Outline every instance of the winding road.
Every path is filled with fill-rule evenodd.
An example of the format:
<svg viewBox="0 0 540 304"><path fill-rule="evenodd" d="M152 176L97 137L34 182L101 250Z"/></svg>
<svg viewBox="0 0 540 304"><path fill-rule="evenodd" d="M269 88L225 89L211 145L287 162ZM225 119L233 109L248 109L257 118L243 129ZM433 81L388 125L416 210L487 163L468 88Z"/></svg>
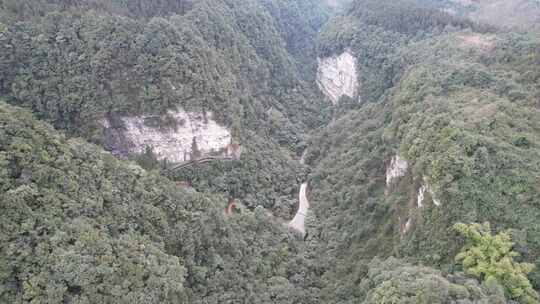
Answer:
<svg viewBox="0 0 540 304"><path fill-rule="evenodd" d="M302 235L306 235L305 224L305 220L309 207L309 202L307 198L307 193L306 195L308 183L306 182L301 185L299 195L299 207L297 212L295 216L291 222L289 222L288 227L296 230L302 234Z"/></svg>
<svg viewBox="0 0 540 304"><path fill-rule="evenodd" d="M304 182L300 187L299 196L299 205L298 210L293 219L289 222L288 227L298 231L304 236L306 235L305 224L305 220L309 207L309 202L307 198L307 191L308 183ZM300 161L301 164L305 164L305 157L307 153L307 148L302 154Z"/></svg>

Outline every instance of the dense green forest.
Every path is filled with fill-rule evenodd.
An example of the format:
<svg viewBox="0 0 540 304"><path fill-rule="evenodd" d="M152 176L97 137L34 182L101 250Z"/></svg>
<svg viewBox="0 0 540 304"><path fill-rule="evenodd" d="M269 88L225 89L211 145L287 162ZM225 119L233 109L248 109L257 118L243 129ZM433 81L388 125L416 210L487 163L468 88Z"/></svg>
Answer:
<svg viewBox="0 0 540 304"><path fill-rule="evenodd" d="M26 112L0 102L0 113L1 205L0 225L2 229L0 258L0 303L238 303L245 300L251 303L274 303L277 298L288 299L281 303L310 302L313 295L308 292L314 283L305 278L316 268L298 254L303 246L277 221L261 208L225 217L223 213L224 197L203 195L190 188L179 186L154 172L147 172L136 164L119 161L109 153L80 139L69 139L53 130L50 125L37 121Z"/></svg>
<svg viewBox="0 0 540 304"><path fill-rule="evenodd" d="M104 1L86 2L40 1L5 2L4 21L7 26L0 39L6 47L2 50L1 91L9 103L29 108L37 115L73 136L80 136L100 145L104 143L103 126L99 123L104 117L143 114L164 114L166 110L181 107L188 110L214 112L218 121L232 128L237 141L245 144L245 162L235 164L225 175L220 165L200 167L194 172L181 172L177 179L188 179L199 191L209 189L215 192L232 192L251 206L261 205L288 213L294 206L295 186L289 183L303 172L293 159L297 146L302 144L306 131L322 124L328 119L327 105L311 80L314 71L315 55L305 56L304 50L310 54L315 52L314 44L315 34L326 18L322 8L309 1L296 1L292 4L270 1L198 1L192 5L176 4L188 8L177 12L175 8L159 2L148 8L142 5L150 1L134 3ZM171 8L168 15L147 16L149 12L160 12L163 6ZM222 175L208 183L207 175Z"/></svg>
<svg viewBox="0 0 540 304"><path fill-rule="evenodd" d="M392 2L357 1L347 14L331 21L319 39L320 53L335 53L349 47L358 56L364 105L351 105L344 100L342 115L310 139L308 163L313 165L312 181L314 208L321 225L316 227L327 245L319 247L322 262L328 262L327 281L340 280L350 283L341 290L328 287L326 303L340 303L340 298L350 299L363 298L348 291L365 276L366 267L373 257L401 256L450 272L461 269L454 259L463 241L451 227L457 222L491 222L493 231L509 230L520 260L537 265L529 277L536 288L540 287L540 232L539 227L540 125L538 67L540 44L537 33L514 33L456 18L437 11L418 9L415 14ZM409 162L408 173L395 184L387 186L384 172L396 153ZM418 208L416 195L419 187L427 182L432 189L431 200L439 202ZM535 304L539 299L535 298L520 301Z"/></svg>
<svg viewBox="0 0 540 304"><path fill-rule="evenodd" d="M492 15L482 0L469 5L449 0L297 0L129 0L0 0L0 218L0 303L340 303L540 303L540 38L535 18L523 14L523 24L515 25L516 15ZM234 142L243 146L240 159L203 163L171 171L170 162L157 159L150 145L144 153L120 158L112 154L103 119L121 123L123 117L152 115L165 125L170 111L178 109L200 113L212 112L216 121L230 131ZM319 59L338 55L346 51L355 57L359 99L344 96L334 106L316 85ZM296 212L300 183L309 182L305 236L285 226ZM397 156L408 164L404 173L389 180L388 171Z"/></svg>

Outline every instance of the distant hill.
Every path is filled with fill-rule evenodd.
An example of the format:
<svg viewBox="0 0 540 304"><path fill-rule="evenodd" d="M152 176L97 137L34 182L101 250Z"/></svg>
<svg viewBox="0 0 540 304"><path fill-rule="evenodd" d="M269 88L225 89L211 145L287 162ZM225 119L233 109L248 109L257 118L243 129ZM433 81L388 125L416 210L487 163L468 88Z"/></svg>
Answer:
<svg viewBox="0 0 540 304"><path fill-rule="evenodd" d="M540 2L537 0L419 0L420 3L430 6L439 7L449 13L468 17L475 21L487 23L503 27L516 27L524 29L532 27L540 27Z"/></svg>
<svg viewBox="0 0 540 304"><path fill-rule="evenodd" d="M191 135L173 125L182 125L186 120L175 121L169 113L181 113L208 118L210 113L217 124L228 131L232 140L243 147L245 162L233 164L228 174L218 165L211 164L175 173L180 181L190 180L198 190L222 191L246 200L247 206L254 207L260 204L285 216L293 212L295 195L290 180L301 174L301 169L292 158L304 141L307 130L319 127L328 119L328 105L323 99L314 82L316 60L314 42L318 30L327 19L327 15L317 0L287 1L250 0L156 1L125 1L1 0L0 20L5 23L1 28L0 40L4 46L0 51L0 93L8 103L25 107L71 136L79 136L114 150L125 143L138 153L148 150L148 157L171 145L166 142ZM132 141L125 131L128 120L144 122L156 121L151 128L140 126L145 134L167 139ZM184 158L184 149L171 149L169 161ZM263 189L267 195L259 198L249 194ZM186 138L180 146L192 146L192 138ZM208 176L214 176L219 182L207 183ZM260 178L251 178L247 172L261 174ZM208 138L198 135L199 145Z"/></svg>

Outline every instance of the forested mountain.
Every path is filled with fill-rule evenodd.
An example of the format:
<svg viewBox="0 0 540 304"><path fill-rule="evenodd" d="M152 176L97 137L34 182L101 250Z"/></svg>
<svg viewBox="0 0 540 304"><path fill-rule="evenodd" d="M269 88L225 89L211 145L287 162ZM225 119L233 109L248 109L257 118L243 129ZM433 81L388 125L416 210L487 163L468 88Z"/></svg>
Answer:
<svg viewBox="0 0 540 304"><path fill-rule="evenodd" d="M0 303L444 303L540 303L540 39L534 1L452 1L430 0L199 0L91 0L0 0L0 209ZM302 226L287 224L294 217Z"/></svg>
<svg viewBox="0 0 540 304"><path fill-rule="evenodd" d="M424 9L383 1L357 1L346 14L329 23L319 39L320 55L339 53L347 49L357 56L363 105L357 105L343 97L343 114L311 139L306 161L314 167L312 175L312 203L321 225L314 225L325 245L320 247L321 262L328 262L326 280L348 282L340 290L331 285L324 291L326 304L361 300L365 295L348 292L366 275L367 266L373 257L399 256L451 272L461 268L454 258L463 245L462 239L452 227L457 222L491 222L493 232L509 230L521 260L536 264L536 269L529 276L536 289L540 286L540 234L539 225L540 127L538 62L540 46L537 32L518 34L478 24L432 9ZM526 299L514 296L524 303L538 303L537 295ZM400 168L393 165L398 162L406 164Z"/></svg>
<svg viewBox="0 0 540 304"><path fill-rule="evenodd" d="M261 203L268 208L284 208L284 212L290 212L294 205L295 186L290 184L302 171L291 157L296 146L302 143L306 131L322 124L326 119L326 104L310 79L315 61L313 38L326 17L321 8L310 1L296 1L292 4L269 1L231 1L207 0L194 3L170 1L176 5L151 1L127 2L104 1L87 2L41 1L4 2L4 28L1 38L3 44L1 85L2 93L10 104L25 106L58 128L96 143L104 143L106 137L102 121L106 116L118 121L121 117L137 115L165 115L166 111L180 107L187 111L212 112L217 121L231 129L235 140L243 145L245 161L237 165L211 185L198 177L223 172L220 168L199 168L196 175L184 172L180 178L189 180L197 189L232 192L252 207ZM168 14L158 15L166 6ZM264 191L265 196L253 197Z"/></svg>
<svg viewBox="0 0 540 304"><path fill-rule="evenodd" d="M252 303L275 303L275 299L288 298L282 303L311 302L309 274L309 261L298 254L303 245L295 240L280 223L271 217L260 207L253 211L225 216L222 209L224 197L203 195L131 163L121 162L109 153L80 139L68 139L44 123L37 121L28 113L0 102L0 116L1 204L0 226L2 230L0 256L0 303L238 303L244 301Z"/></svg>
<svg viewBox="0 0 540 304"><path fill-rule="evenodd" d="M288 115L300 115L298 125L317 123L321 105L314 96L304 107L319 106L311 110L311 117L296 108L298 103L292 103L290 99L307 98L300 93L309 94L309 84L302 83L289 53L299 53L310 45L316 31L324 21L324 15L313 8L302 2L289 6L273 2L242 1L199 1L181 16L146 18L140 11L161 11L165 4L152 6L148 10L143 6L130 3L126 6L103 0L91 5L84 1L79 3L44 1L42 7L30 1L3 4L7 9L2 20L12 20L11 11L27 17L20 22L9 22L3 33L3 41L7 46L3 56L5 66L2 77L3 92L16 102L30 104L56 126L78 135L95 136L93 128L86 127L91 123L95 124L107 113L160 113L171 107L179 106L215 111L221 116L218 120L230 124L243 118L233 109L243 105L239 99L248 99L255 96L260 106L253 105L252 121L271 106L277 107ZM130 18L110 13L123 10ZM90 91L98 91L103 95L85 96ZM299 12L307 13L306 19L297 18ZM38 93L44 90L51 93L46 96ZM99 8L88 12L87 7Z"/></svg>

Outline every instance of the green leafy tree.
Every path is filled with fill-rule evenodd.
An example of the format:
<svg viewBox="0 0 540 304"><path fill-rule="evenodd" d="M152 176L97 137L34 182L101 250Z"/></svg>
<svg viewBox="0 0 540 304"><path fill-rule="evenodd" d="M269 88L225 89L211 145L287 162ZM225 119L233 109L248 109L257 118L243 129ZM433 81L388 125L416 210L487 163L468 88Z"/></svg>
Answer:
<svg viewBox="0 0 540 304"><path fill-rule="evenodd" d="M454 225L455 229L466 238L466 243L462 250L456 257L456 261L462 264L466 273L480 279L488 285L492 285L496 282L503 286L507 296L522 303L538 303L539 298L526 275L533 270L534 265L527 263L519 263L513 260L520 254L512 250L514 244L511 240L510 235L506 232L501 232L495 235L492 235L489 223L480 224L476 223L470 225L459 223Z"/></svg>
<svg viewBox="0 0 540 304"><path fill-rule="evenodd" d="M501 304L506 302L503 294L480 285L476 280L468 279L463 273L445 274L438 270L430 267L419 265L413 265L402 260L391 257L385 260L375 258L369 263L367 273L360 283L360 288L365 295L365 299L359 303L369 304L426 303L424 304L447 303Z"/></svg>

